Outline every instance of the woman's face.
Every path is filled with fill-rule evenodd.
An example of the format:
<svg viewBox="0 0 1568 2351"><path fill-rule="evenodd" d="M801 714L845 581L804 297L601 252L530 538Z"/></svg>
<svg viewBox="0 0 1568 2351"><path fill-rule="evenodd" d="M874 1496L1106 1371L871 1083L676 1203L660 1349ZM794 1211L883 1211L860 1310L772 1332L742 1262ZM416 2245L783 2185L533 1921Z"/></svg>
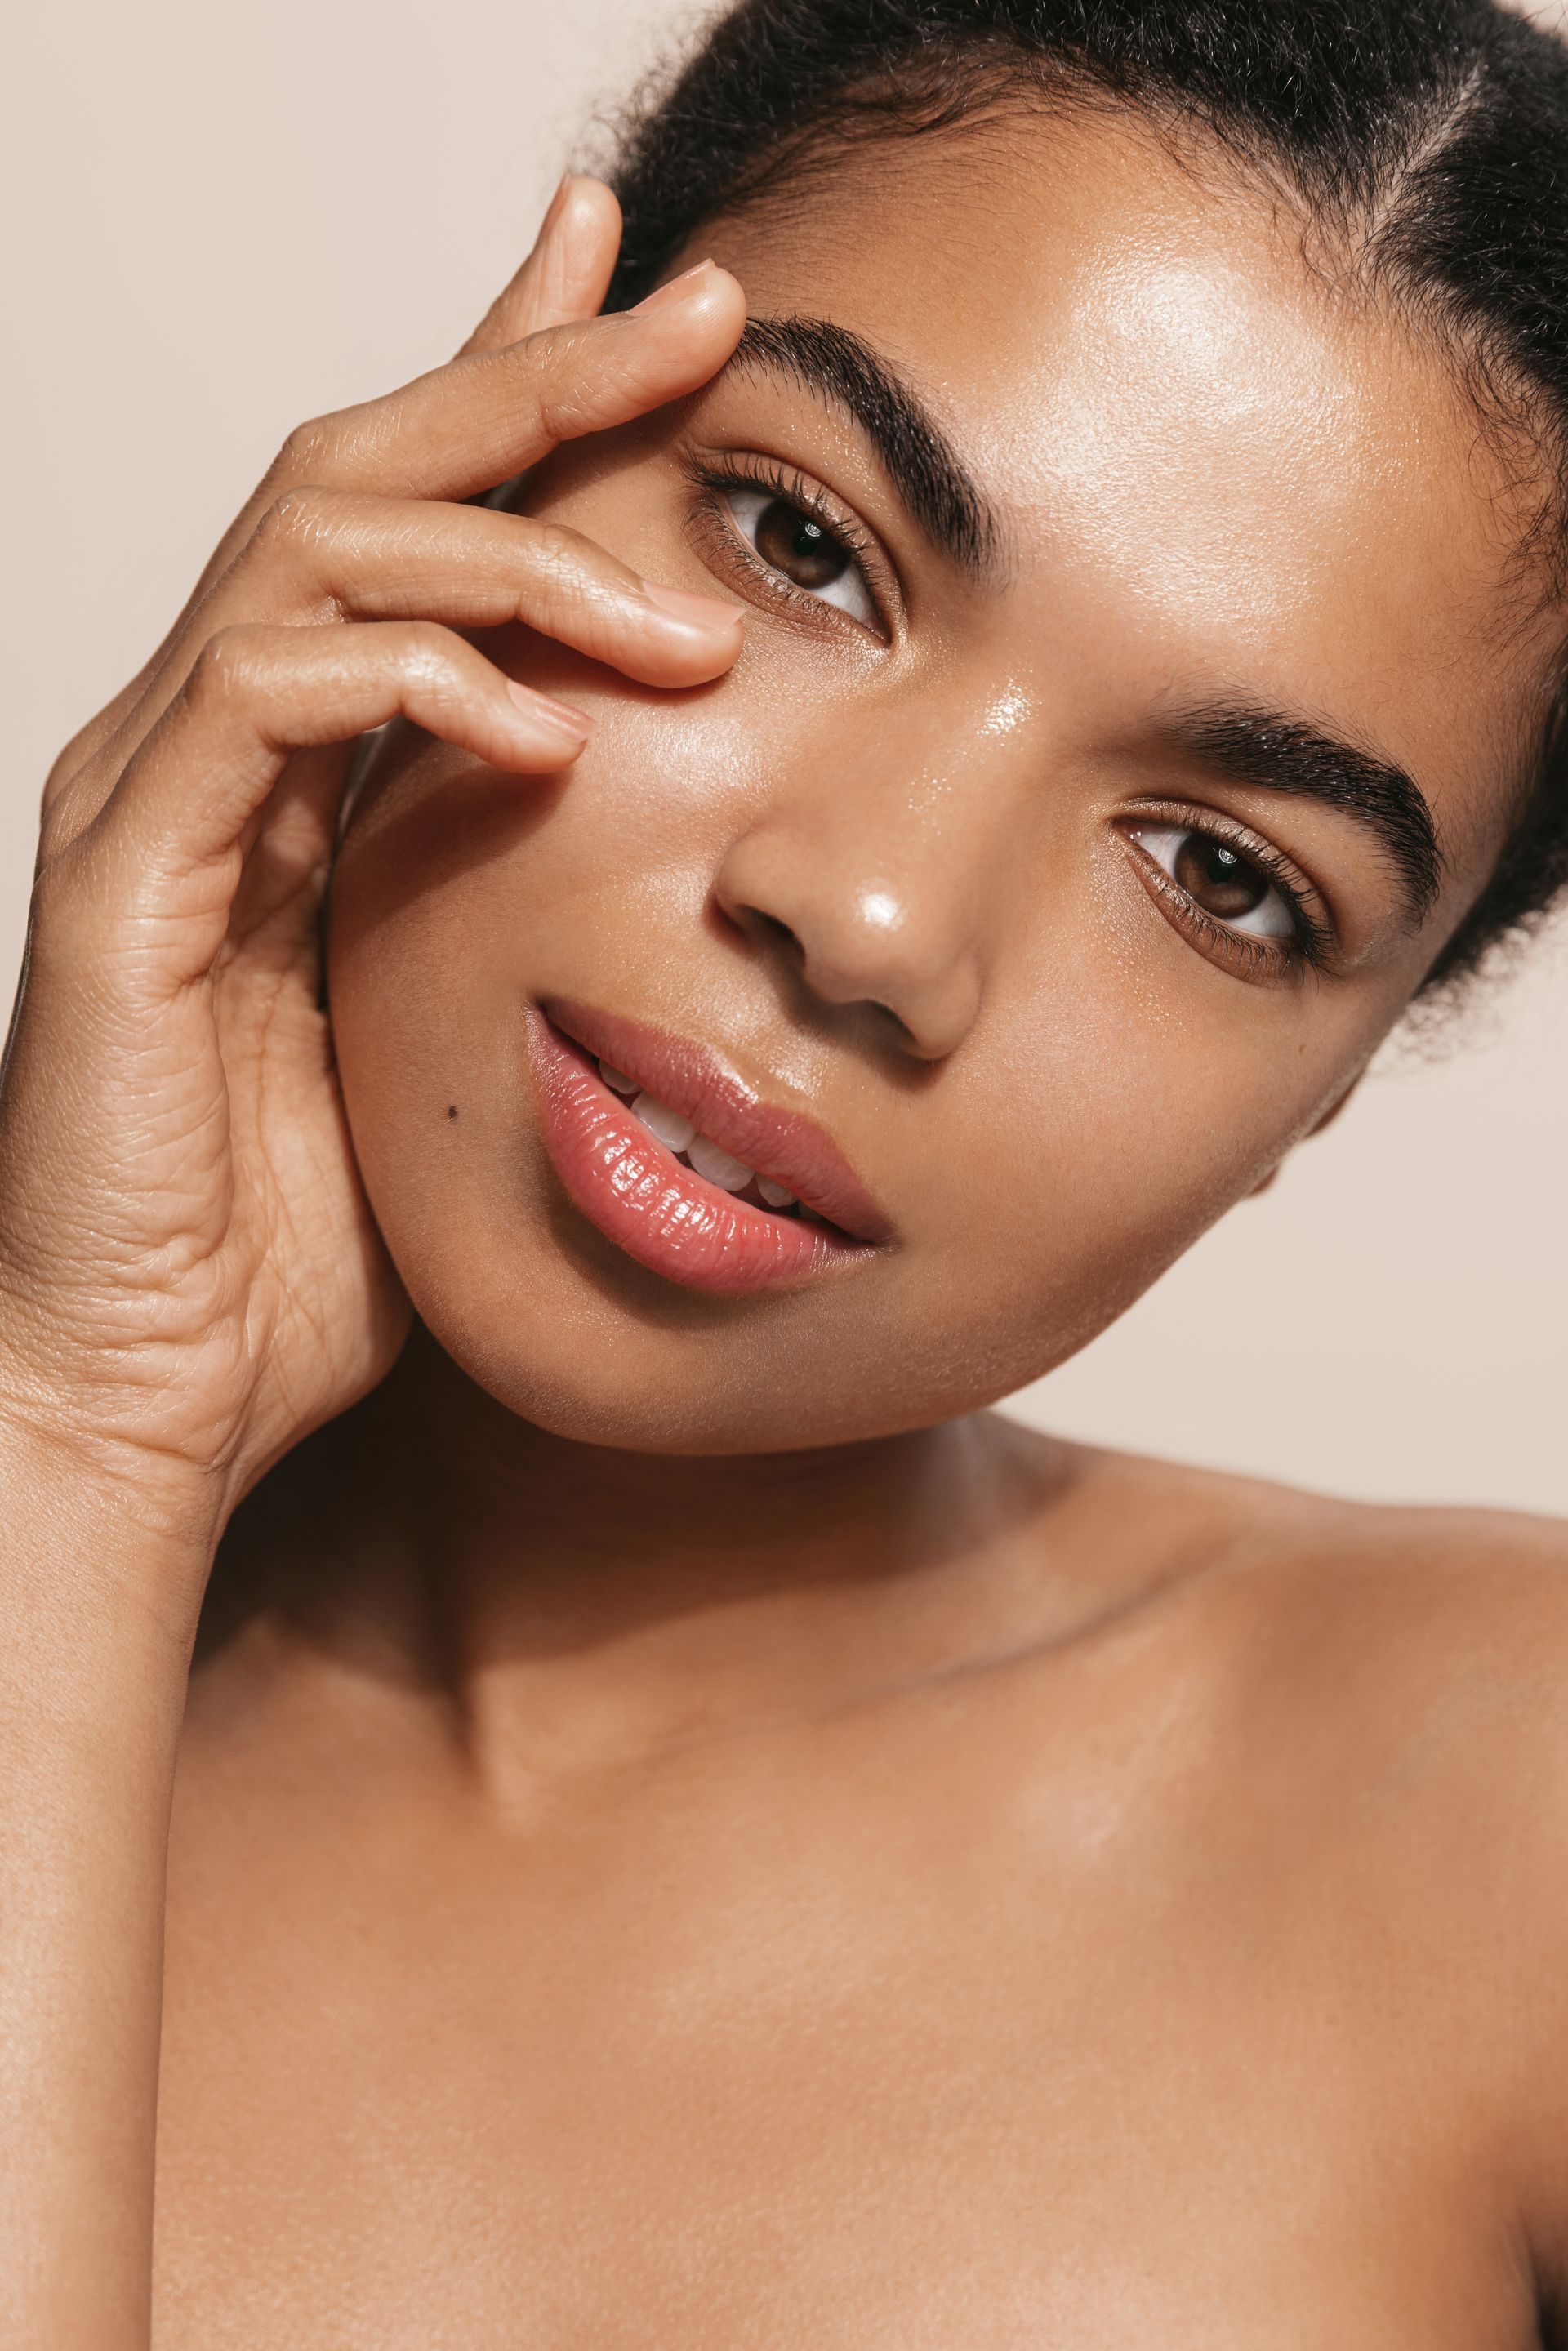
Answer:
<svg viewBox="0 0 1568 2351"><path fill-rule="evenodd" d="M488 642L496 659L596 717L594 742L555 786L498 778L423 737L401 743L356 811L336 882L330 988L353 1139L376 1214L418 1311L461 1365L509 1407L568 1436L653 1449L733 1452L857 1439L955 1416L1025 1383L1082 1345L1337 1104L1482 881L1504 829L1547 663L1511 563L1506 476L1437 351L1301 262L1291 235L1258 199L1177 164L1134 124L1091 118L879 146L702 241L741 281L763 334L699 397L554 458L528 486L528 508L588 534L651 578L739 599L747 619L739 664L710 688L662 695L515 630ZM850 1229L848 1238L677 1162L595 1073L594 1053L622 1066L717 1144ZM1238 1327L1263 1365L1279 1335Z"/></svg>

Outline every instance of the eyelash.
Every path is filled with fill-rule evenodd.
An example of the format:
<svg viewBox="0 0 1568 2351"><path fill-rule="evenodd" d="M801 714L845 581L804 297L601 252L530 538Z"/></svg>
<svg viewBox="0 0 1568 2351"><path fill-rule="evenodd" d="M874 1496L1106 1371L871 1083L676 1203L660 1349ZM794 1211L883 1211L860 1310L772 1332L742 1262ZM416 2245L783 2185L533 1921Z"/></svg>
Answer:
<svg viewBox="0 0 1568 2351"><path fill-rule="evenodd" d="M1229 848L1265 875L1279 893L1290 915L1294 936L1289 941L1275 941L1235 929L1202 908L1139 841L1132 841L1146 887L1169 908L1172 919L1215 954L1213 957L1252 978L1282 977L1307 968L1322 971L1328 964L1333 942L1332 928L1314 910L1314 893L1294 866L1271 844L1245 827L1218 820L1212 812L1171 803L1146 809L1123 821L1125 829L1138 822L1167 824Z"/></svg>
<svg viewBox="0 0 1568 2351"><path fill-rule="evenodd" d="M804 607L814 615L837 609L796 585L762 560L740 533L724 503L727 492L763 491L799 509L846 550L854 563L886 635L893 634L886 617L890 601L876 545L862 525L807 477L769 459L747 457L716 465L692 460L689 474L699 493L697 520L705 531L718 533L727 557L739 563L765 593L793 608ZM863 631L863 622L839 611L839 618Z"/></svg>

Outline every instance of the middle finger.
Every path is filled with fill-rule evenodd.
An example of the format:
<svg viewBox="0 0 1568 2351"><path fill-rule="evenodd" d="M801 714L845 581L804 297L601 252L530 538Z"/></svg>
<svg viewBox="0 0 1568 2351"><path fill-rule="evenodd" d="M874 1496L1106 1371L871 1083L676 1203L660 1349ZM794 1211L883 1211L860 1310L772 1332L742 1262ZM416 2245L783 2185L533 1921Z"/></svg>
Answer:
<svg viewBox="0 0 1568 2351"><path fill-rule="evenodd" d="M304 488L282 495L266 513L239 560L193 619L202 637L236 620L430 619L465 629L519 622L643 684L686 687L709 681L729 669L740 651L744 615L739 603L648 582L587 537L557 525L486 508Z"/></svg>

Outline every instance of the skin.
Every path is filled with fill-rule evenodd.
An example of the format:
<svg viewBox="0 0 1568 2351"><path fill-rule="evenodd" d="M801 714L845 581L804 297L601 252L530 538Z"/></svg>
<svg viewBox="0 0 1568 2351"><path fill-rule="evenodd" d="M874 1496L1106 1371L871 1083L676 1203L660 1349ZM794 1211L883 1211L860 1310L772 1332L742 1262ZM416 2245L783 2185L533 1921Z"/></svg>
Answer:
<svg viewBox="0 0 1568 2351"><path fill-rule="evenodd" d="M1563 1535L1509 1518L1365 1510L1035 1438L981 1408L1079 1346L1339 1104L1483 881L1505 829L1552 641L1514 559L1505 465L1427 335L1301 259L1293 228L1246 189L1103 117L859 154L800 204L715 225L708 266L639 321L595 322L617 226L605 192L578 182L456 370L295 437L148 673L63 758L53 789L0 1157L6 1577L5 2096L29 2165L8 2180L7 2341L113 2346L693 2344L1522 2346L1548 2336L1567 2218ZM719 1048L768 1102L820 1119L888 1211L893 1240L833 1279L716 1301L634 1266L563 1200L524 1073L522 1008L565 996ZM724 369L748 306L852 328L911 380L1001 516L1006 575L980 585L927 547L855 430L800 385ZM1417 925L1363 826L1176 756L1171 707L1218 696L1301 712L1413 774L1437 818L1443 887ZM1175 808L1270 843L1310 884L1334 933L1323 967L1240 956L1163 892L1138 844ZM769 584L690 473L717 456L798 469L852 520L890 606L882 633ZM326 1013L312 954L350 738L394 716L336 857ZM455 503L532 465L511 513ZM659 614L641 579L717 601Z"/></svg>

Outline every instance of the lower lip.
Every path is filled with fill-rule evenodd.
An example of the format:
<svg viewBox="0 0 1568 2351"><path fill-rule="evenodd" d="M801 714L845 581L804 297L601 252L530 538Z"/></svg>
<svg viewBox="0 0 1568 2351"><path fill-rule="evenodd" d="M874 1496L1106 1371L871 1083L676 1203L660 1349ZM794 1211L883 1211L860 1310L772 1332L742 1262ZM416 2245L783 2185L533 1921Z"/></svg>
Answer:
<svg viewBox="0 0 1568 2351"><path fill-rule="evenodd" d="M680 1162L601 1080L590 1058L535 1010L528 1021L547 1150L571 1200L592 1225L641 1265L688 1289L731 1295L790 1285L862 1262L876 1252L807 1217L774 1215L737 1199Z"/></svg>

